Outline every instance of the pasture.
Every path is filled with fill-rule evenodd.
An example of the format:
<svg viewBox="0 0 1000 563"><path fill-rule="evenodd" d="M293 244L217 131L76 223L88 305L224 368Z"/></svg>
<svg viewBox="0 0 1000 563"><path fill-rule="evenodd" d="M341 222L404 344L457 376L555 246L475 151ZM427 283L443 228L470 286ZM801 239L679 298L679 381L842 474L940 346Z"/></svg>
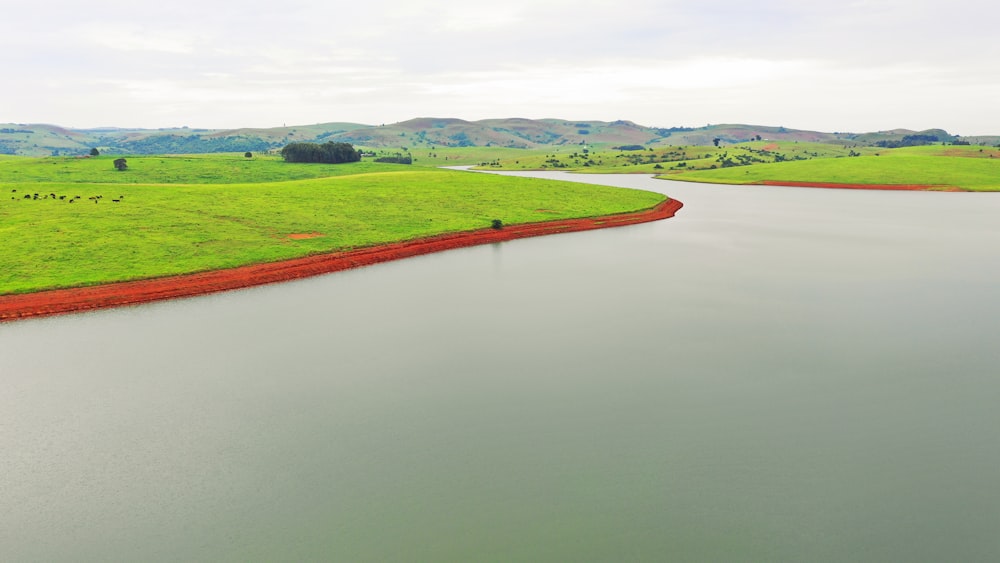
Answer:
<svg viewBox="0 0 1000 563"><path fill-rule="evenodd" d="M765 140L715 146L663 146L631 150L622 150L600 145L574 145L535 150L494 149L495 156L491 157L482 147L474 154L484 158L478 168L498 170L559 170L586 173L629 173L658 174L661 178L710 183L748 184L768 182L812 182L877 185L886 184L914 184L973 191L1000 191L1000 149L986 146L934 145L891 149L844 144ZM457 158L450 152L463 149L443 149L438 154Z"/></svg>
<svg viewBox="0 0 1000 563"><path fill-rule="evenodd" d="M0 158L0 295L212 270L355 248L449 232L487 228L498 218L504 225L626 212L652 207L665 198L655 193L588 185L367 162L336 165L289 164L273 158L248 159L232 154L167 157L128 157L129 170L120 173L112 167L112 158Z"/></svg>
<svg viewBox="0 0 1000 563"><path fill-rule="evenodd" d="M278 155L257 155L247 158L240 154L196 154L152 156L126 156L128 169L119 173L112 164L118 155L81 158L65 157L10 157L0 160L0 183L40 182L142 184L162 184L183 183L200 184L257 183L318 178L396 169L391 166L372 162L357 163L352 167L341 167L337 165L285 163Z"/></svg>
<svg viewBox="0 0 1000 563"><path fill-rule="evenodd" d="M874 154L878 149L826 143L755 141L735 144L722 143L718 146L674 145L644 147L638 150L625 150L604 144L582 145L565 145L532 150L494 149L492 153L482 148L477 151L482 157L478 162L481 169L514 170L560 170L587 173L617 173L678 174L691 170L713 169L728 166L739 166L840 157L855 154ZM436 153L447 157L450 153L445 150Z"/></svg>
<svg viewBox="0 0 1000 563"><path fill-rule="evenodd" d="M702 170L667 176L667 178L688 181L739 184L751 184L769 181L792 182L819 182L878 185L911 184L934 186L944 189L958 189L972 191L1000 191L1000 158L990 158L988 149L980 153L979 148L934 146L881 150L878 156L817 159L711 170Z"/></svg>

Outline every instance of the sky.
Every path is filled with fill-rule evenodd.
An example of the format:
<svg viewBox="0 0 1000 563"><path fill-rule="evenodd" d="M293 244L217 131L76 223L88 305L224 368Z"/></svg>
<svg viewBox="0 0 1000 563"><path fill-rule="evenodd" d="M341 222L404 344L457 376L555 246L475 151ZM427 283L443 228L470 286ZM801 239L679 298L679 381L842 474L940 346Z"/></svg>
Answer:
<svg viewBox="0 0 1000 563"><path fill-rule="evenodd" d="M389 0L172 0L164 3L109 0L5 1L0 22L0 59L6 83L0 88L0 123L49 123L72 127L270 127L332 122L391 123L418 117L453 117L470 120L511 117L609 121L621 119L656 127L741 123L835 132L941 128L960 135L1000 134L1000 4L994 0L845 0L840 2L801 0L616 0L393 1Z"/></svg>

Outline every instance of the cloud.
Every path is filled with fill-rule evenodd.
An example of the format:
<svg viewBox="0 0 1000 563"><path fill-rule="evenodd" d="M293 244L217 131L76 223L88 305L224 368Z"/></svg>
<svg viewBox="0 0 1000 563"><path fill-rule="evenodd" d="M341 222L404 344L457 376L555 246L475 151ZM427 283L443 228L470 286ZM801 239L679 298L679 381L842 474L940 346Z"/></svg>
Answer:
<svg viewBox="0 0 1000 563"><path fill-rule="evenodd" d="M78 44L84 48L89 45L100 48L130 52L141 52L145 51L178 54L195 54L197 42L195 38L182 32L170 32L151 30L122 28L117 26L106 24L92 24L81 28L76 31L80 38Z"/></svg>
<svg viewBox="0 0 1000 563"><path fill-rule="evenodd" d="M69 124L136 124L156 127L183 124L212 127L264 126L288 122L351 121L382 123L430 114L468 118L516 116L629 119L648 124L697 124L736 121L846 130L874 129L928 123L969 133L1000 132L1000 125L983 118L1000 81L993 69L1000 50L991 29L999 10L992 3L969 0L954 5L924 0L870 0L836 4L775 0L750 3L724 0L709 3L633 0L612 5L594 0L511 0L497 4L432 0L341 2L302 0L271 2L212 0L146 3L94 0L85 3L53 0L6 12L5 33L0 36L0 61L9 75L18 77L17 87L0 90L0 121L52 121Z"/></svg>

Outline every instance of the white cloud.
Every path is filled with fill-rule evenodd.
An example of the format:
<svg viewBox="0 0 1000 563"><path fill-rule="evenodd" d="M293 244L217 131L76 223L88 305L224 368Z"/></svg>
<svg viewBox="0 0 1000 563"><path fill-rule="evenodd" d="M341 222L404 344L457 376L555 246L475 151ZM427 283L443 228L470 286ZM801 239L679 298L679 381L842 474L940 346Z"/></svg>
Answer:
<svg viewBox="0 0 1000 563"><path fill-rule="evenodd" d="M212 127L265 126L286 122L351 121L382 123L428 114L472 118L509 116L625 119L660 125L733 121L844 130L864 130L924 124L975 133L1000 133L1000 124L990 113L1000 82L995 63L1000 52L992 27L1000 11L994 3L972 0L948 4L923 0L861 0L847 4L720 0L711 3L629 0L612 5L594 0L510 0L497 4L431 0L349 2L290 0L284 3L217 0L175 0L168 4L94 0L85 3L53 0L43 6L25 5L5 12L5 33L0 35L0 63L17 81L16 88L0 89L0 121L45 121L79 125L134 124L154 127L184 124Z"/></svg>
<svg viewBox="0 0 1000 563"><path fill-rule="evenodd" d="M146 51L179 54L193 54L196 50L196 40L192 37L186 36L182 33L171 33L138 29L124 29L116 26L105 24L88 25L78 31L82 43L114 50L139 52Z"/></svg>

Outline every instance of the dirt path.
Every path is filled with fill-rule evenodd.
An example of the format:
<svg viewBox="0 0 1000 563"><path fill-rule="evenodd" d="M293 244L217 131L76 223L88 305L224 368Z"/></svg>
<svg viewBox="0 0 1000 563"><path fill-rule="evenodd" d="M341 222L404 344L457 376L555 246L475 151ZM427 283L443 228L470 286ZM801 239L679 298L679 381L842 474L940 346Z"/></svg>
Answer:
<svg viewBox="0 0 1000 563"><path fill-rule="evenodd" d="M675 200L668 200L651 209L637 212L592 218L563 220L508 226L499 230L488 228L475 231L446 234L349 251L317 255L278 262L252 265L229 269L135 281L105 284L87 287L51 290L22 294L0 296L0 322L103 308L138 304L153 301L193 296L313 276L424 254L457 248L550 234L607 228L671 218L683 205Z"/></svg>

